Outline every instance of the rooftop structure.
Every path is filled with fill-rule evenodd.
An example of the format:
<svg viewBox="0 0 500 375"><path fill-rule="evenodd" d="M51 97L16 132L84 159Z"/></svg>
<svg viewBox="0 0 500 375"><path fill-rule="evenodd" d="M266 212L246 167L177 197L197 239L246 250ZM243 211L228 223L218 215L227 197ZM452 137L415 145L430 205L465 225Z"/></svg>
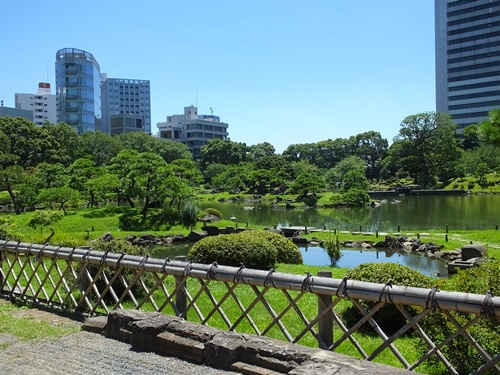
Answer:
<svg viewBox="0 0 500 375"><path fill-rule="evenodd" d="M33 112L32 121L38 126L42 126L46 121L52 123L57 123L56 99L56 95L51 93L50 83L44 82L40 82L38 85L38 89L35 94L21 93L15 93L15 105L17 109L29 110Z"/></svg>
<svg viewBox="0 0 500 375"><path fill-rule="evenodd" d="M228 124L220 121L220 117L212 114L208 115L198 115L198 108L191 105L184 108L184 114L178 115L167 116L166 122L157 123L160 138L164 139L168 139L181 142L187 145L188 149L193 153L193 158L199 158L201 155L200 149L212 139L216 138L225 139L228 137Z"/></svg>

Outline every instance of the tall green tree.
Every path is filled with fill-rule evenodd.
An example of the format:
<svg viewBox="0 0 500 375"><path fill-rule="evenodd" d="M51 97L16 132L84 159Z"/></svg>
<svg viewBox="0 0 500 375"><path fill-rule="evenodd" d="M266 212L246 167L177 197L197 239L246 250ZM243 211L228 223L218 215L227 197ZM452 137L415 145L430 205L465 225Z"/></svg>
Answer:
<svg viewBox="0 0 500 375"><path fill-rule="evenodd" d="M96 166L104 166L109 164L112 158L116 156L123 148L123 145L118 137L113 137L108 134L97 131L88 131L81 134L82 148L81 156L93 160Z"/></svg>
<svg viewBox="0 0 500 375"><path fill-rule="evenodd" d="M362 159L366 164L366 175L368 179L378 179L380 175L381 163L387 152L388 146L388 141L382 137L380 133L375 131L370 131L358 134L349 138L354 155Z"/></svg>
<svg viewBox="0 0 500 375"><path fill-rule="evenodd" d="M230 164L234 165L247 160L249 149L250 148L243 143L234 142L228 139L221 139L217 138L211 140L205 145L201 147L201 163L203 167L207 166L214 163L221 164Z"/></svg>
<svg viewBox="0 0 500 375"><path fill-rule="evenodd" d="M332 188L337 188L341 187L343 181L346 175L349 171L356 170L360 170L364 176L367 168L366 162L357 156L350 156L343 159L334 167L330 169L324 174L324 178L327 184Z"/></svg>
<svg viewBox="0 0 500 375"><path fill-rule="evenodd" d="M496 146L500 146L500 108L493 110L489 112L489 118L479 124L479 135L481 142L492 145Z"/></svg>
<svg viewBox="0 0 500 375"><path fill-rule="evenodd" d="M275 151L276 151L273 145L268 142L263 142L249 147L249 151L250 159L253 161L257 161L267 156L271 156L275 155Z"/></svg>
<svg viewBox="0 0 500 375"><path fill-rule="evenodd" d="M455 134L456 127L449 115L444 113L425 112L406 117L401 124L399 132L388 151L388 160L385 165L391 165L413 177L416 183L424 187L430 187L435 186L438 179L445 180L451 178L461 156L461 152Z"/></svg>
<svg viewBox="0 0 500 375"><path fill-rule="evenodd" d="M32 122L23 118L18 117L14 118L10 117L0 117L0 131L8 138L4 138L5 143L1 146L8 150L8 154L15 155L16 164L20 165L25 168L34 167L42 161L52 161L51 158L57 153L49 139L49 136L45 129L38 127Z"/></svg>
<svg viewBox="0 0 500 375"><path fill-rule="evenodd" d="M140 153L145 152L149 152L156 153L163 157L168 164L177 159L192 159L192 154L185 144L166 139L157 138L143 132L130 132L117 135L124 149L131 149Z"/></svg>
<svg viewBox="0 0 500 375"><path fill-rule="evenodd" d="M82 198L86 198L89 207L98 207L99 205L96 195L96 192L92 189L96 185L87 183L89 180L99 177L107 173L106 169L101 166L96 166L95 161L84 158L78 159L68 167L69 181L68 186L73 189L80 192Z"/></svg>
<svg viewBox="0 0 500 375"><path fill-rule="evenodd" d="M127 200L131 208L135 208L134 200L138 197L140 189L136 183L134 165L135 160L139 154L137 151L129 149L125 149L112 159L108 169L112 174L116 175L120 183L118 198L119 202L123 198Z"/></svg>
<svg viewBox="0 0 500 375"><path fill-rule="evenodd" d="M162 202L165 200L168 195L168 188L166 182L167 179L171 173L165 160L160 156L153 153L146 152L137 154L131 161L130 169L130 178L134 180L135 182L139 197L143 202L143 208L141 212L144 219L146 218L149 209L153 201Z"/></svg>
<svg viewBox="0 0 500 375"><path fill-rule="evenodd" d="M19 165L9 166L9 167L0 169L0 191L7 191L11 199L13 206L14 210L17 215L21 214L21 207L20 203L19 194L17 187L25 181L25 172L23 168Z"/></svg>
<svg viewBox="0 0 500 375"><path fill-rule="evenodd" d="M45 162L55 163L59 163L66 167L82 156L84 151L83 146L82 139L73 128L65 123L52 124L47 122L43 127L49 137L49 141L51 142L51 148L57 152L52 156L51 160L45 160Z"/></svg>

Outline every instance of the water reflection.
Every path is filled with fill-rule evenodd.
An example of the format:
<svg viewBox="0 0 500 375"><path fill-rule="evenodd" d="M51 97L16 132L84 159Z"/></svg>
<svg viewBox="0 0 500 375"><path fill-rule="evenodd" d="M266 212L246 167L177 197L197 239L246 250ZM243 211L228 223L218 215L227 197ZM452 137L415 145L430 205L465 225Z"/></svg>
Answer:
<svg viewBox="0 0 500 375"><path fill-rule="evenodd" d="M263 204L257 203L238 203L204 202L199 203L201 208L213 207L219 210L225 218L235 217L240 226L245 226L247 222L251 225L268 226L275 226L303 225L310 227L335 227L341 230L358 231L362 226L362 231L370 231L395 232L400 225L402 231L429 230L434 229L443 231L448 223L450 230L487 229L494 229L496 224L500 224L496 207L500 206L500 195L475 195L471 196L410 196L396 197L402 202L397 204L385 203L376 208L340 209L313 208L309 209L277 209L272 207L270 203ZM255 209L245 209L245 206L251 206Z"/></svg>
<svg viewBox="0 0 500 375"><path fill-rule="evenodd" d="M343 256L336 266L343 268L353 268L361 264L368 263L388 262L401 264L409 267L429 276L435 276L439 274L443 276L447 276L447 267L445 263L435 259L430 259L420 254L400 253L392 249L375 250L359 249L343 249ZM309 246L307 247L300 247L304 260L304 264L316 266L329 266L330 262L326 253L320 246ZM191 244L178 244L180 245L164 246L153 248L152 256L162 258L187 255Z"/></svg>
<svg viewBox="0 0 500 375"><path fill-rule="evenodd" d="M343 256L337 264L337 267L353 268L361 264L370 263L395 263L407 266L429 276L434 276L438 275L447 276L447 265L443 262L436 259L431 259L419 254L407 253L400 253L394 250L388 249L379 250L353 249L342 249ZM306 248L301 248L305 265L326 266L330 264L328 256L324 250L320 247L310 246Z"/></svg>

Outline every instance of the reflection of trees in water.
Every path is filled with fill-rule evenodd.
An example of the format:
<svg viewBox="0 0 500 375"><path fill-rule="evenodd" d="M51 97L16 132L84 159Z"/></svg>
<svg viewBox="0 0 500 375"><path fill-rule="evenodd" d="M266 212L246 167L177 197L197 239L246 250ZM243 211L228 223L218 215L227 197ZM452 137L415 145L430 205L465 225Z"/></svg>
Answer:
<svg viewBox="0 0 500 375"><path fill-rule="evenodd" d="M240 226L244 226L248 222L253 225L270 226L277 224L282 226L295 225L306 225L312 227L335 227L341 230L358 231L361 225L363 231L369 231L392 232L396 231L399 225L402 232L419 230L442 229L448 223L450 229L493 229L498 222L496 208L500 202L500 195L473 196L417 196L395 197L403 202L397 204L389 203L394 198L388 198L388 202L374 208L342 209L295 209L273 208L271 204L261 204L249 202L236 203L212 202L199 202L202 208L213 207L222 212L225 219L235 216ZM245 209L246 205L255 209Z"/></svg>
<svg viewBox="0 0 500 375"><path fill-rule="evenodd" d="M166 246L153 246L149 249L151 249L151 254L153 257L162 259L165 258L170 257L172 258L176 256L186 256L189 250L193 244L191 243L178 243Z"/></svg>

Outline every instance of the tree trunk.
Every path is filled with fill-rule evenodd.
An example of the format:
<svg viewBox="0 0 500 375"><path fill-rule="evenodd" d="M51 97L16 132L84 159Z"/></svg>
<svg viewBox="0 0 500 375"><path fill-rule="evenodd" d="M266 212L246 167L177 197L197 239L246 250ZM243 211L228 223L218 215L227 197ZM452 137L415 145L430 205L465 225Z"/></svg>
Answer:
<svg viewBox="0 0 500 375"><path fill-rule="evenodd" d="M149 197L146 197L145 200L143 208L141 212L142 215L144 220L145 220L149 206Z"/></svg>
<svg viewBox="0 0 500 375"><path fill-rule="evenodd" d="M17 198L17 196L15 195L10 187L9 186L7 190L12 200L15 212L18 215L22 214L21 213L20 207Z"/></svg>
<svg viewBox="0 0 500 375"><path fill-rule="evenodd" d="M130 197L131 196L126 196L126 198L131 208L135 208L135 205L133 201Z"/></svg>
<svg viewBox="0 0 500 375"><path fill-rule="evenodd" d="M64 203L61 203L60 206L59 211L62 209L65 216L67 216L67 213L64 206Z"/></svg>
<svg viewBox="0 0 500 375"><path fill-rule="evenodd" d="M44 240L42 244L44 244L44 245L49 243L51 238L55 235L55 233L53 229L52 228L48 228L51 230L51 234Z"/></svg>

